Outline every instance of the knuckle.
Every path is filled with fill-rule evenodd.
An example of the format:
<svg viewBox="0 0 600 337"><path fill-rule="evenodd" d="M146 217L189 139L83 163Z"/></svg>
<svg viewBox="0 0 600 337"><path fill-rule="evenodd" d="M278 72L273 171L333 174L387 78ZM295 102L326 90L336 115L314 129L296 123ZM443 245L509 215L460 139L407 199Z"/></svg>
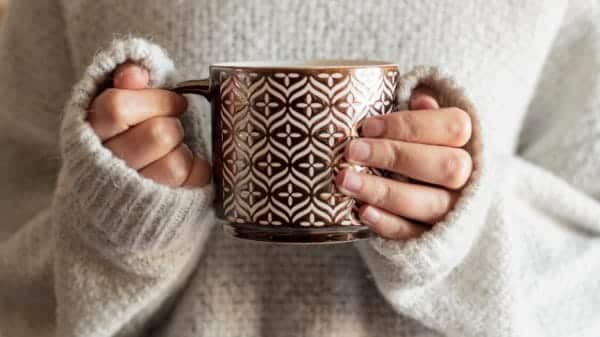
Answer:
<svg viewBox="0 0 600 337"><path fill-rule="evenodd" d="M424 131L419 125L418 117L417 113L413 112L408 112L401 115L400 120L400 135L403 140L412 141L418 141L422 140L424 135Z"/></svg>
<svg viewBox="0 0 600 337"><path fill-rule="evenodd" d="M447 157L443 161L443 169L446 186L453 188L458 188L462 187L470 175L472 162L469 153L462 149L453 149Z"/></svg>
<svg viewBox="0 0 600 337"><path fill-rule="evenodd" d="M466 112L461 109L457 108L452 108L451 113L451 117L448 122L446 131L450 138L453 144L461 146L467 143L471 136L471 120L469 116Z"/></svg>
<svg viewBox="0 0 600 337"><path fill-rule="evenodd" d="M167 158L166 169L166 173L171 179L171 180L175 181L179 183L183 183L187 178L189 174L190 169L188 164L183 160L174 156L170 156Z"/></svg>
<svg viewBox="0 0 600 337"><path fill-rule="evenodd" d="M400 148L398 146L394 146L390 143L386 143L386 150L382 153L384 153L385 168L396 171L401 171L401 169L407 165L407 163L410 159L408 154Z"/></svg>
<svg viewBox="0 0 600 337"><path fill-rule="evenodd" d="M165 91L158 91L156 95L155 95L157 103L158 106L163 107L167 107L174 106L173 102L175 101L174 95L177 95L173 92Z"/></svg>
<svg viewBox="0 0 600 337"><path fill-rule="evenodd" d="M450 206L450 197L448 193L435 193L431 198L426 206L426 211L432 221L438 221L445 216Z"/></svg>
<svg viewBox="0 0 600 337"><path fill-rule="evenodd" d="M373 189L374 188L371 202L373 205L381 207L387 204L391 194L391 185L383 181L377 181L374 185Z"/></svg>
<svg viewBox="0 0 600 337"><path fill-rule="evenodd" d="M409 239L411 235L410 224L400 219L394 219L393 221L389 221L393 224L393 229L389 236L391 239L398 240L404 240Z"/></svg>
<svg viewBox="0 0 600 337"><path fill-rule="evenodd" d="M151 142L157 146L159 146L167 148L172 147L180 143L183 138L183 129L179 120L172 118L156 118L149 121L150 125L148 127L148 137Z"/></svg>
<svg viewBox="0 0 600 337"><path fill-rule="evenodd" d="M126 107L125 98L122 91L118 89L110 88L105 90L98 99L98 108L99 108L103 118L110 124L118 124L122 123L126 114Z"/></svg>

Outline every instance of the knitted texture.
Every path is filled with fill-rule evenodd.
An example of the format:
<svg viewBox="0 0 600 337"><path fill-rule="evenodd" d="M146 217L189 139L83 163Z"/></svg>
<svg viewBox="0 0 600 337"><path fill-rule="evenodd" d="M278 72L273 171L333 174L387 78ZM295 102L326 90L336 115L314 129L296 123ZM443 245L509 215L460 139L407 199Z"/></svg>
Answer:
<svg viewBox="0 0 600 337"><path fill-rule="evenodd" d="M111 47L97 54L91 66L87 68L81 81L74 87L72 97L66 106L61 130L62 166L53 203L55 221L63 222L79 233L83 239L107 257L115 257L115 263L125 263L140 272L157 272L169 265L165 254L188 247L200 230L209 230L198 225L212 201L212 186L196 189L173 188L158 184L141 176L106 149L85 120L86 112L92 101L117 66L128 61L140 64L150 71L150 86L157 87L173 85L174 68L173 63L160 48L143 40L133 38L114 42ZM143 264L137 259L139 255L143 257Z"/></svg>
<svg viewBox="0 0 600 337"><path fill-rule="evenodd" d="M408 336L415 337L596 336L600 328L600 244L600 79L600 7L595 0L507 1L330 1L321 0L241 1L181 0L167 3L159 0L50 2L13 0L0 43L0 164L6 174L0 175L0 210L7 225L0 223L0 336L20 337L121 336L191 337L202 336ZM421 83L432 88L442 106L457 106L468 112L473 122L473 137L466 147L473 157L474 172L449 215L417 239L400 242L377 237L351 244L302 246L262 244L232 238L221 232L211 210L212 188L190 189L164 187L144 178L104 148L84 119L91 100L106 87L119 63L133 60L149 69L153 88L167 86L179 80L205 77L210 63L235 60L306 59L313 58L381 59L398 63L402 74L398 94L404 109L413 89ZM210 158L210 109L205 99L189 96L189 109L182 118L188 145L197 152Z"/></svg>
<svg viewBox="0 0 600 337"><path fill-rule="evenodd" d="M469 142L465 145L465 149L471 154L473 162L473 174L462 191L462 196L448 215L431 230L415 240L403 241L388 240L378 237L370 240L373 247L403 271L403 280L416 286L444 276L459 263L463 260L481 230L481 226L474 226L475 223L480 223L486 214L490 196L490 175L486 166L489 161L485 157L481 122L473 105L449 75L442 74L439 69L423 67L418 67L400 78L398 90L399 109L407 109L412 91L419 85L425 86L432 89L440 107L459 107L470 115L472 122L472 136ZM363 253L368 254L363 247Z"/></svg>

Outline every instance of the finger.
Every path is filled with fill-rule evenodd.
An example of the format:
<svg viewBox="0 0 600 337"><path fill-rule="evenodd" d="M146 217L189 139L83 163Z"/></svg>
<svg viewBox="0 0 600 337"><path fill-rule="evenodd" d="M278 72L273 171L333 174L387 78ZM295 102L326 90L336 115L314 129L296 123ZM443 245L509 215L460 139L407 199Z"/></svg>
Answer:
<svg viewBox="0 0 600 337"><path fill-rule="evenodd" d="M184 133L182 125L178 119L170 117L154 117L134 127L130 130L107 141L104 145L114 153L118 157L126 161L129 166L138 170L161 158L170 152L182 142Z"/></svg>
<svg viewBox="0 0 600 337"><path fill-rule="evenodd" d="M355 171L351 169L347 169L340 172L336 178L336 184L341 192L349 196L402 217L431 224L438 222L451 210L457 198L457 193L435 187L396 181Z"/></svg>
<svg viewBox="0 0 600 337"><path fill-rule="evenodd" d="M149 82L149 75L148 70L136 64L131 63L127 63L119 66L115 72L113 79L113 88L135 90L148 88Z"/></svg>
<svg viewBox="0 0 600 337"><path fill-rule="evenodd" d="M181 143L180 145L163 157L151 163L139 171L141 175L162 184L175 187L180 186L186 181L192 169L194 158L192 153L186 144Z"/></svg>
<svg viewBox="0 0 600 337"><path fill-rule="evenodd" d="M415 89L412 93L410 100L410 109L414 110L437 109L439 108L439 104L434 97L434 91L428 87L420 86Z"/></svg>
<svg viewBox="0 0 600 337"><path fill-rule="evenodd" d="M130 90L110 88L106 90L95 99L88 114L88 121L99 137L103 140L110 138L127 130L132 126L153 117L164 116L178 116L184 112L187 107L187 100L182 96L170 91L157 89Z"/></svg>
<svg viewBox="0 0 600 337"><path fill-rule="evenodd" d="M388 170L417 180L446 187L452 189L459 189L466 183L472 172L472 158L464 149L412 143L379 139L362 138L349 143L345 150L345 157L351 163Z"/></svg>
<svg viewBox="0 0 600 337"><path fill-rule="evenodd" d="M471 124L471 120L468 114L459 108L451 107L453 108L447 108L428 110L416 110L402 111L380 116L372 117L365 120L362 124L361 128L362 136L373 138L384 138L424 144L460 147L465 145L471 137L472 128Z"/></svg>
<svg viewBox="0 0 600 337"><path fill-rule="evenodd" d="M209 162L196 156L194 160L192 169L189 176L182 186L187 187L201 187L205 186L209 183L211 175L211 170Z"/></svg>
<svg viewBox="0 0 600 337"><path fill-rule="evenodd" d="M384 238L394 240L406 240L419 237L421 235L431 227L423 224L412 222L403 218L386 211L370 205L363 205L359 211L359 216L362 222L368 225L372 231Z"/></svg>

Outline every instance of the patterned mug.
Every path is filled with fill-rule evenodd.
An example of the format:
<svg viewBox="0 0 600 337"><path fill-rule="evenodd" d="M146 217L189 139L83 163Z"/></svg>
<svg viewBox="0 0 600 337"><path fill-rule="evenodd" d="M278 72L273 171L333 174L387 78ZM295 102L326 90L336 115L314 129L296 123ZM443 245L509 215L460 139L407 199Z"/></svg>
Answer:
<svg viewBox="0 0 600 337"><path fill-rule="evenodd" d="M372 61L336 61L335 60L284 63L250 62L214 64L210 66L210 79L182 82L172 89L177 92L202 94L212 104L213 176L216 189L215 206L218 217L226 221L224 230L236 237L264 241L292 243L327 243L351 241L372 236L370 230L358 220L356 201L338 191L335 184L335 175L345 167L352 166L356 169L380 175L384 172L345 163L344 148L350 140L358 136L360 122L368 116L385 114L395 110L397 103L396 91L399 74L396 64Z"/></svg>

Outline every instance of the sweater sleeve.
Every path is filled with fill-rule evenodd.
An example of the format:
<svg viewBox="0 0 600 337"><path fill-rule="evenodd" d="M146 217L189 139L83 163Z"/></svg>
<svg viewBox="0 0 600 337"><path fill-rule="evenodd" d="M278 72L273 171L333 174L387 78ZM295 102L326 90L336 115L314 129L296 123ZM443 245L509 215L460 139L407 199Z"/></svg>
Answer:
<svg viewBox="0 0 600 337"><path fill-rule="evenodd" d="M10 134L10 142L3 142L0 148L3 162L12 164L8 172L16 176L29 174L18 164L36 153L27 150L49 151L48 158L61 157L55 189L49 193L46 210L40 207L37 214L19 224L11 224L8 237L0 239L0 333L9 336L139 336L152 327L155 318L165 314L195 266L214 223L211 186L191 189L163 186L143 177L104 147L85 119L87 110L94 97L110 83L111 75L119 64L128 61L140 64L149 69L152 87L170 86L177 78L173 62L160 47L145 40L131 37L116 40L99 52L68 95L72 73L69 61L69 51L60 9L56 2L17 1L13 6L6 30L2 36L0 70L4 76L1 83L3 130L2 137ZM2 207L25 194L26 185L20 190L2 190ZM183 116L184 128L197 128L200 117L191 110ZM207 155L205 143L190 136L190 147L201 155ZM32 29L30 24L21 24L22 19L41 23L45 30ZM11 216L10 220L19 221L25 216Z"/></svg>
<svg viewBox="0 0 600 337"><path fill-rule="evenodd" d="M212 200L212 185L201 188L173 188L156 183L141 176L105 148L90 126L85 120L87 111L93 99L111 78L112 73L118 65L127 62L138 63L149 70L151 87L162 87L174 84L175 74L173 63L161 48L143 39L128 38L113 41L111 45L97 54L80 81L74 87L71 98L65 108L61 128L62 167L59 175L52 208L55 222L65 223L65 233L76 234L88 246L105 258L125 269L141 274L164 274L170 267L174 267L173 258L190 251L207 232L210 221L206 221L211 210L209 206ZM196 146L194 149L204 151L200 155L205 157L205 148Z"/></svg>
<svg viewBox="0 0 600 337"><path fill-rule="evenodd" d="M473 138L467 147L474 159L474 173L454 208L445 219L419 238L402 242L387 240L377 237L356 244L381 293L397 312L415 319L444 335L457 337L480 336L596 336L599 327L600 313L600 177L600 28L598 4L589 2L588 8L571 8L549 55L524 125L520 151L513 155L501 154L488 146L486 128L467 96L450 77L433 68L419 68L403 77L400 84L400 95L405 105L412 90L420 83L434 88L442 106L459 106L470 114L474 122Z"/></svg>
<svg viewBox="0 0 600 337"><path fill-rule="evenodd" d="M55 225L55 287L59 336L111 336L128 332L139 334L151 317L168 307L167 303L181 287L193 269L214 223L214 214L211 207L212 185L201 188L174 188L159 184L140 175L106 149L85 120L87 109L93 99L105 85L118 65L128 61L140 64L149 70L151 87L172 86L176 77L172 62L161 48L143 39L128 38L113 41L109 47L99 52L74 89L65 109L61 127L62 164L52 205L52 218ZM193 146L201 155L206 155L206 147Z"/></svg>

